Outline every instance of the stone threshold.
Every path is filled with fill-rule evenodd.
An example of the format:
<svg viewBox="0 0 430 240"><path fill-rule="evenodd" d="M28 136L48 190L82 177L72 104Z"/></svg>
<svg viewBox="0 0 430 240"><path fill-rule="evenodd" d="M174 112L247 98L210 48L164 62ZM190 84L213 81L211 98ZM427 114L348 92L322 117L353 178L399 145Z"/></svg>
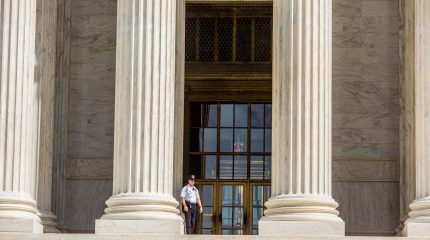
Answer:
<svg viewBox="0 0 430 240"><path fill-rule="evenodd" d="M369 236L357 236L333 237L329 236L307 237L270 236L255 236L247 235L243 236L225 235L217 235L213 236L209 235L172 235L138 234L65 234L16 234L0 233L0 240L172 240L176 239L183 240L224 240L266 240L272 239L275 240L346 240L430 240L430 237L391 237Z"/></svg>

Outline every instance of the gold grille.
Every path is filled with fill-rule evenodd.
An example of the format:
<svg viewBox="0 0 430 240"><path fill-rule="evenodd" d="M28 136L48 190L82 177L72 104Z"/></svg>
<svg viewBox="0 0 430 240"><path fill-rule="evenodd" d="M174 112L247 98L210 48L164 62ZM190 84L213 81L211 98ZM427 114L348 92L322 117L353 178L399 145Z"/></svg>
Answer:
<svg viewBox="0 0 430 240"><path fill-rule="evenodd" d="M271 63L272 33L272 7L268 5L249 6L245 5L237 6L192 4L187 6L186 31L186 62L193 62L248 63Z"/></svg>

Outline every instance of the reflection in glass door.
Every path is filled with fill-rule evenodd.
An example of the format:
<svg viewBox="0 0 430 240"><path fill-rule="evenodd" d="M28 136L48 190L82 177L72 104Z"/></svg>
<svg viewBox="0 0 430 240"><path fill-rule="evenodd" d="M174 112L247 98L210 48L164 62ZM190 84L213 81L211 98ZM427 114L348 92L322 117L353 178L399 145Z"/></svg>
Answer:
<svg viewBox="0 0 430 240"><path fill-rule="evenodd" d="M221 187L221 220L221 224L220 228L223 235L240 235L244 234L245 226L244 217L245 213L244 194L244 185L224 185L224 183Z"/></svg>
<svg viewBox="0 0 430 240"><path fill-rule="evenodd" d="M258 233L258 222L263 215L264 209L265 209L264 204L269 198L271 189L270 185L253 185L252 188L251 206L252 208L252 234L257 235Z"/></svg>
<svg viewBox="0 0 430 240"><path fill-rule="evenodd" d="M200 231L197 231L201 234L205 234L209 235L211 234L215 234L215 223L214 194L214 185L210 184L206 184L204 185L200 185L196 186L198 187L202 203L204 210L203 214L201 216L198 227Z"/></svg>

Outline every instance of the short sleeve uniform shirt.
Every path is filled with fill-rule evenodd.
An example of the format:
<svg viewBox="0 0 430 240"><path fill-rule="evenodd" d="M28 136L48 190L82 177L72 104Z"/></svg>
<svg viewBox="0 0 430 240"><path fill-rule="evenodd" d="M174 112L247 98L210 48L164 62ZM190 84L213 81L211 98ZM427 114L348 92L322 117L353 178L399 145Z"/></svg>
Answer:
<svg viewBox="0 0 430 240"><path fill-rule="evenodd" d="M182 188L181 195L181 197L184 197L185 201L192 203L197 203L197 199L200 198L198 189L194 186L187 184L186 186Z"/></svg>

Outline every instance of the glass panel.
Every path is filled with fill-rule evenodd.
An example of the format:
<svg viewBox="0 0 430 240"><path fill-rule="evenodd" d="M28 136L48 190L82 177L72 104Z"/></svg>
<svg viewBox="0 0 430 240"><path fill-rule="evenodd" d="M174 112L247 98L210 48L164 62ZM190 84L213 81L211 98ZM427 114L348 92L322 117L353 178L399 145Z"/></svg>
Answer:
<svg viewBox="0 0 430 240"><path fill-rule="evenodd" d="M252 104L251 111L251 127L264 127L264 104Z"/></svg>
<svg viewBox="0 0 430 240"><path fill-rule="evenodd" d="M233 104L221 104L220 121L220 126L223 127L233 127Z"/></svg>
<svg viewBox="0 0 430 240"><path fill-rule="evenodd" d="M231 230L233 236L234 235L243 235L243 230Z"/></svg>
<svg viewBox="0 0 430 240"><path fill-rule="evenodd" d="M223 186L222 187L222 206L232 206L233 202L233 187L235 186L225 185Z"/></svg>
<svg viewBox="0 0 430 240"><path fill-rule="evenodd" d="M252 202L253 206L256 206L263 207L264 202L263 187L264 186L253 186L253 190L252 195L253 199Z"/></svg>
<svg viewBox="0 0 430 240"><path fill-rule="evenodd" d="M264 199L263 197L264 202L268 201L270 197L271 191L271 186L267 186L267 185L263 187L264 193L263 192Z"/></svg>
<svg viewBox="0 0 430 240"><path fill-rule="evenodd" d="M244 194L242 185L223 185L222 190L222 206L243 206L243 194Z"/></svg>
<svg viewBox="0 0 430 240"><path fill-rule="evenodd" d="M205 168L203 168L204 163L203 165L204 157L206 156L198 155L191 155L190 158L190 166L189 173L191 173L195 175L197 179L201 179L203 174L205 174L201 171Z"/></svg>
<svg viewBox="0 0 430 240"><path fill-rule="evenodd" d="M190 151L193 152L203 152L203 129L197 128L191 128L190 131Z"/></svg>
<svg viewBox="0 0 430 240"><path fill-rule="evenodd" d="M247 156L245 155L243 156L234 156L234 179L247 179Z"/></svg>
<svg viewBox="0 0 430 240"><path fill-rule="evenodd" d="M234 144L234 152L247 152L247 133L248 135L247 129L235 129Z"/></svg>
<svg viewBox="0 0 430 240"><path fill-rule="evenodd" d="M248 125L248 105L246 104L236 104L235 107L235 127L247 127Z"/></svg>
<svg viewBox="0 0 430 240"><path fill-rule="evenodd" d="M271 179L271 156L266 156L265 159L265 165L264 178L267 179Z"/></svg>
<svg viewBox="0 0 430 240"><path fill-rule="evenodd" d="M201 115L202 115L201 119L202 123L202 127L217 127L217 105L215 104L202 104L201 107L201 111L202 111Z"/></svg>
<svg viewBox="0 0 430 240"><path fill-rule="evenodd" d="M253 208L252 220L253 228L258 228L258 222L263 215L263 208L256 207L258 208Z"/></svg>
<svg viewBox="0 0 430 240"><path fill-rule="evenodd" d="M222 227L232 227L232 219L233 221L232 212L232 207L222 207L222 217L221 224L222 222Z"/></svg>
<svg viewBox="0 0 430 240"><path fill-rule="evenodd" d="M263 179L263 172L264 156L251 156L250 163L250 178L253 179Z"/></svg>
<svg viewBox="0 0 430 240"><path fill-rule="evenodd" d="M214 155L208 155L203 157L204 159L204 179L216 179L216 156Z"/></svg>
<svg viewBox="0 0 430 240"><path fill-rule="evenodd" d="M243 228L244 218L243 213L244 211L242 207L237 207L233 209L233 226L236 228Z"/></svg>
<svg viewBox="0 0 430 240"><path fill-rule="evenodd" d="M220 158L220 174L219 174L221 179L232 179L233 175L233 156L227 155L221 155Z"/></svg>
<svg viewBox="0 0 430 240"><path fill-rule="evenodd" d="M201 127L201 104L190 104L190 126L193 127Z"/></svg>
<svg viewBox="0 0 430 240"><path fill-rule="evenodd" d="M270 197L271 186L265 185L263 186L253 186L253 190L252 197L253 198L252 202L254 207L260 207L264 208L264 204Z"/></svg>
<svg viewBox="0 0 430 240"><path fill-rule="evenodd" d="M199 191L203 207L204 206L213 206L213 186L211 185L200 185L199 187ZM208 211L206 207L205 210L205 212L210 213L212 212L212 210Z"/></svg>
<svg viewBox="0 0 430 240"><path fill-rule="evenodd" d="M241 185L235 185L237 186L233 186L233 199L234 197L233 205L236 206L242 206L244 205L243 200L243 194L244 194L243 190L243 186Z"/></svg>
<svg viewBox="0 0 430 240"><path fill-rule="evenodd" d="M270 152L272 151L271 147L272 149L272 130L270 129L265 129L265 152L271 153Z"/></svg>
<svg viewBox="0 0 430 240"><path fill-rule="evenodd" d="M265 107L265 127L267 127L271 128L272 126L272 105L270 104L266 104Z"/></svg>
<svg viewBox="0 0 430 240"><path fill-rule="evenodd" d="M201 230L202 234L207 235L212 235L213 234L212 230L213 231L212 229L203 229Z"/></svg>
<svg viewBox="0 0 430 240"><path fill-rule="evenodd" d="M217 129L215 128L205 128L204 131L204 151L207 152L216 152L217 150Z"/></svg>
<svg viewBox="0 0 430 240"><path fill-rule="evenodd" d="M233 129L231 128L221 128L220 131L220 151L223 152L233 152Z"/></svg>
<svg viewBox="0 0 430 240"><path fill-rule="evenodd" d="M212 228L213 226L213 208L211 207L205 207L204 209L204 213L202 215L202 228Z"/></svg>
<svg viewBox="0 0 430 240"><path fill-rule="evenodd" d="M222 231L222 235L233 235L233 230L227 229L223 229Z"/></svg>
<svg viewBox="0 0 430 240"><path fill-rule="evenodd" d="M263 152L264 142L264 129L251 129L251 152Z"/></svg>

